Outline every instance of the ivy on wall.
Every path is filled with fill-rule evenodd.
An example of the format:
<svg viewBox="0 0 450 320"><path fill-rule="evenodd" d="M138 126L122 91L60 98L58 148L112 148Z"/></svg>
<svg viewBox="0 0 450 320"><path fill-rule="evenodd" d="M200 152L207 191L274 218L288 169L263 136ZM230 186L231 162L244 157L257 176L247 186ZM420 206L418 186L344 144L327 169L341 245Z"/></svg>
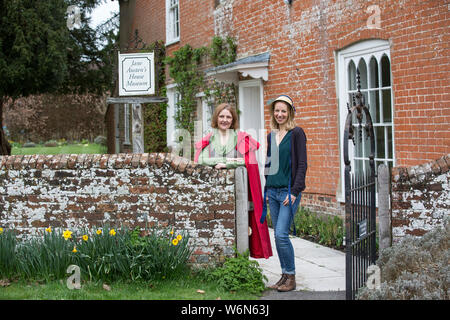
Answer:
<svg viewBox="0 0 450 320"><path fill-rule="evenodd" d="M166 126L168 103L153 103L151 104L146 104L143 109L144 133L144 152L152 153L153 152L167 152L166 130L160 130ZM157 41L144 48L150 52L153 51L155 54L155 74L157 81L156 90L155 92L156 96L165 97L167 96L165 82L166 78L165 73L165 45L163 41Z"/></svg>
<svg viewBox="0 0 450 320"><path fill-rule="evenodd" d="M216 66L227 64L235 61L237 47L233 38L229 37L225 39L216 36L209 47L192 48L189 43L173 53L173 57L167 57L165 61L169 67L169 74L173 78L177 85L177 90L180 95L180 100L177 105L175 119L177 128L181 128L189 131L192 137L194 132L194 113L197 107L197 100L196 95L203 90L206 99L209 103L218 104L223 102L227 102L236 105L236 90L235 85L221 83L214 80L206 82L200 69L203 59L210 58L213 65Z"/></svg>
<svg viewBox="0 0 450 320"><path fill-rule="evenodd" d="M189 131L193 135L194 128L193 115L197 105L196 94L202 89L204 80L202 73L198 70L202 59L207 51L205 47L197 48L193 48L188 44L173 53L173 57L167 57L166 62L169 66L169 74L177 84L177 90L180 95L180 99L177 106L175 114L175 120L177 128L182 128Z"/></svg>

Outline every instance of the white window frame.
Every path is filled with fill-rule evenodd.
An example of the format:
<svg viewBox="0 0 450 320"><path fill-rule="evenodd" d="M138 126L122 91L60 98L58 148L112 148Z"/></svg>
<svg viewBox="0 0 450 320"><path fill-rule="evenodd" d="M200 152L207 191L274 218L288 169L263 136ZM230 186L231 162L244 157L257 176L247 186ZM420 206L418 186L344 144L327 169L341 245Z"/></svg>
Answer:
<svg viewBox="0 0 450 320"><path fill-rule="evenodd" d="M348 112L347 101L351 107L351 101L349 101L349 94L357 91L355 90L349 90L348 79L348 68L352 60L357 68L359 62L362 57L368 67L373 56L378 64L378 78L379 84L378 88L371 89L369 85L367 89L361 89L361 92L366 92L371 98L370 91L379 91L379 102L382 110L382 99L381 95L383 90L390 90L391 96L391 122L384 122L380 114L380 122L376 123L376 119L372 119L375 132L378 127L385 127L385 142L387 139L387 127L391 127L392 138L392 158L388 158L388 144L385 143L385 157L379 159L375 153L375 164L382 162L386 164L391 161L392 166L395 166L394 115L394 108L393 85L392 72L390 72L390 86L386 87L382 87L381 72L381 58L385 55L389 59L390 65L390 70L392 70L389 42L384 40L366 40L358 43L338 52L337 53L337 91L339 99L339 126L340 164L340 186L337 193L337 200L341 202L345 202L345 192L344 173L345 167L343 159L343 136L345 128L345 122ZM354 147L350 141L349 148L349 157L351 160L352 171L355 167ZM369 97L366 101L366 105L372 104ZM368 158L361 157L356 160L367 160ZM368 74L367 78L369 82L370 75ZM367 72L371 71L369 66Z"/></svg>
<svg viewBox="0 0 450 320"><path fill-rule="evenodd" d="M179 0L166 0L166 46L180 41L180 11Z"/></svg>

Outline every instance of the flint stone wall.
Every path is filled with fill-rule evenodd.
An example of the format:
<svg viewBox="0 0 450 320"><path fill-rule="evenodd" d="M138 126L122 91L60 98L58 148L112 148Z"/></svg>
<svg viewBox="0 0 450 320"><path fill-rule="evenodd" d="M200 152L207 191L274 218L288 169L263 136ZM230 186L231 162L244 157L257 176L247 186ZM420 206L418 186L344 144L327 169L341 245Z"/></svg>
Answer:
<svg viewBox="0 0 450 320"><path fill-rule="evenodd" d="M234 248L236 244L235 201L235 170L218 170L193 163L187 159L168 154L159 154L67 155L32 155L0 156L0 226L4 228L13 228L19 232L19 237L24 238L36 235L46 227L75 229L96 227L106 224L114 226L125 226L130 228L158 226L162 227L173 226L175 230L185 230L189 233L191 244L194 248L192 263L204 265L223 261L225 257L234 255Z"/></svg>
<svg viewBox="0 0 450 320"><path fill-rule="evenodd" d="M397 167L392 169L392 233L393 241L397 242L403 237L407 235L421 236L437 226L443 226L444 219L450 216L450 153L434 161L421 165L410 167Z"/></svg>

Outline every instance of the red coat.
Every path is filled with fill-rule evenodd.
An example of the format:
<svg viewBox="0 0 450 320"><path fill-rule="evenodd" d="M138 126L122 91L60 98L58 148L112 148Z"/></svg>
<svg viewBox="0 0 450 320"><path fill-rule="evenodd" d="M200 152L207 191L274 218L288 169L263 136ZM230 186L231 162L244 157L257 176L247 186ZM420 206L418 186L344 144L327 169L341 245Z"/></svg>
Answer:
<svg viewBox="0 0 450 320"><path fill-rule="evenodd" d="M238 134L236 148L240 153L244 155L245 164L248 176L249 194L249 201L253 201L254 206L254 210L249 212L249 224L252 230L252 233L249 240L250 252L250 256L254 258L268 258L273 255L270 240L268 228L266 219L263 223L260 223L263 202L261 184L258 166L255 151L259 148L260 144L245 132L239 131ZM201 141L197 142L195 146L196 149L194 161L198 162L199 155L204 148L209 145L212 132L204 137Z"/></svg>

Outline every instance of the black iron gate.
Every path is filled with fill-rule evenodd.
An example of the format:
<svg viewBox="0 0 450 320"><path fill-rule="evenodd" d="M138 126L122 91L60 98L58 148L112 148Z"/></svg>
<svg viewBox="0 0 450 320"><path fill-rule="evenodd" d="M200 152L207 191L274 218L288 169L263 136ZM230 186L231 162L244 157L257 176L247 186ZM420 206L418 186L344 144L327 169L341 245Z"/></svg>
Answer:
<svg viewBox="0 0 450 320"><path fill-rule="evenodd" d="M365 104L365 97L360 91L360 77L359 70L357 70L357 92L353 95L352 108L348 107L348 113L345 124L344 139L345 187L345 218L346 240L346 298L349 300L355 299L356 291L367 283L367 269L370 265L375 264L376 246L376 228L375 185L376 181L374 157L375 151L375 139L373 126L369 110ZM356 150L362 143L363 135L370 143L369 166L364 170L352 171L351 164L349 157L349 140L351 140ZM361 134L364 129L366 134ZM357 121L356 125L352 122Z"/></svg>

